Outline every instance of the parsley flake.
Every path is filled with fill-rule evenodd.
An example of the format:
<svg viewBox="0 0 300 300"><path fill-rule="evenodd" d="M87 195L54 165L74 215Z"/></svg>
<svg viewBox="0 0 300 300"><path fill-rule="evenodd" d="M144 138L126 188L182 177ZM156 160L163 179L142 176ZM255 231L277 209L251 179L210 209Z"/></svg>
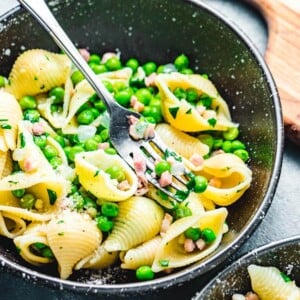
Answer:
<svg viewBox="0 0 300 300"><path fill-rule="evenodd" d="M179 109L179 107L170 107L169 110L170 113L175 120Z"/></svg>
<svg viewBox="0 0 300 300"><path fill-rule="evenodd" d="M214 118L210 118L209 120L208 118L208 122L210 126L215 127L215 126L217 122L218 121Z"/></svg>
<svg viewBox="0 0 300 300"><path fill-rule="evenodd" d="M26 144L24 134L22 133L20 133L20 144L21 148L24 148Z"/></svg>
<svg viewBox="0 0 300 300"><path fill-rule="evenodd" d="M6 124L1 124L0 127L3 129L12 129L12 126L10 124L4 123Z"/></svg>
<svg viewBox="0 0 300 300"><path fill-rule="evenodd" d="M57 199L57 195L55 191L48 189L47 190L47 191L49 199L50 204L53 205Z"/></svg>
<svg viewBox="0 0 300 300"><path fill-rule="evenodd" d="M162 267L168 267L169 265L169 260L163 259L162 258L159 262Z"/></svg>

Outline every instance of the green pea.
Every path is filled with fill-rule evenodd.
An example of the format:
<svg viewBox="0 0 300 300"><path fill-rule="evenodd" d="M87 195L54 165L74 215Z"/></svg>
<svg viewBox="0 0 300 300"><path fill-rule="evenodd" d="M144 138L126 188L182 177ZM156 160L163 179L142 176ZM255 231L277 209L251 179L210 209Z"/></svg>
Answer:
<svg viewBox="0 0 300 300"><path fill-rule="evenodd" d="M141 266L136 269L136 277L137 279L142 281L151 280L153 279L155 275L150 266Z"/></svg>
<svg viewBox="0 0 300 300"><path fill-rule="evenodd" d="M114 223L105 216L100 216L95 219L96 221L97 227L103 232L108 232L112 230Z"/></svg>
<svg viewBox="0 0 300 300"><path fill-rule="evenodd" d="M155 118L152 117L152 116L149 116L145 117L145 119L148 123L155 124L157 123L155 119Z"/></svg>
<svg viewBox="0 0 300 300"><path fill-rule="evenodd" d="M91 139L86 140L84 144L84 147L86 151L93 151L98 149L99 142L98 142L93 138L89 138Z"/></svg>
<svg viewBox="0 0 300 300"><path fill-rule="evenodd" d="M109 71L113 71L118 70L122 68L122 66L121 62L119 58L115 56L114 56L110 58L105 62L106 69L107 68Z"/></svg>
<svg viewBox="0 0 300 300"><path fill-rule="evenodd" d="M109 217L116 217L119 213L119 208L118 204L111 202L106 202L102 204L101 208L101 212L104 216Z"/></svg>
<svg viewBox="0 0 300 300"><path fill-rule="evenodd" d="M107 141L109 138L109 131L108 129L104 129L100 132L100 136L103 142Z"/></svg>
<svg viewBox="0 0 300 300"><path fill-rule="evenodd" d="M43 150L43 152L47 159L49 159L49 160L54 157L58 156L58 152L57 149L50 145L46 145Z"/></svg>
<svg viewBox="0 0 300 300"><path fill-rule="evenodd" d="M93 64L92 63L91 68L95 74L99 74L104 73L108 71L106 66L102 64Z"/></svg>
<svg viewBox="0 0 300 300"><path fill-rule="evenodd" d="M162 107L162 104L161 99L155 97L151 97L153 98L150 100L149 106L153 107L157 107L160 111Z"/></svg>
<svg viewBox="0 0 300 300"><path fill-rule="evenodd" d="M55 104L59 104L63 103L65 91L62 87L56 87L52 89L49 93L50 97L52 97L54 99L53 102Z"/></svg>
<svg viewBox="0 0 300 300"><path fill-rule="evenodd" d="M55 141L59 143L61 145L59 146L65 147L66 145L66 143L64 137L60 136L61 135L58 135L54 136Z"/></svg>
<svg viewBox="0 0 300 300"><path fill-rule="evenodd" d="M20 206L23 208L28 209L32 209L34 206L36 199L34 196L34 195L28 193L24 195L20 200Z"/></svg>
<svg viewBox="0 0 300 300"><path fill-rule="evenodd" d="M71 134L73 135L68 135L69 142L73 145L78 144L80 142L77 134Z"/></svg>
<svg viewBox="0 0 300 300"><path fill-rule="evenodd" d="M75 156L79 153L84 152L84 148L83 147L79 145L74 145L76 146L71 147L71 149L70 149L68 157L70 161L74 161L75 160Z"/></svg>
<svg viewBox="0 0 300 300"><path fill-rule="evenodd" d="M37 110L33 109L26 109L23 114L24 121L25 120L27 120L33 123L36 122L38 122L40 117L40 113Z"/></svg>
<svg viewBox="0 0 300 300"><path fill-rule="evenodd" d="M233 142L232 140L232 151L234 152L236 150L242 149L246 149L246 148L245 144L238 140L234 140Z"/></svg>
<svg viewBox="0 0 300 300"><path fill-rule="evenodd" d="M142 111L143 116L148 117L152 117L155 121L155 123L157 123L161 122L162 118L162 116L161 109L154 106L145 106L143 112Z"/></svg>
<svg viewBox="0 0 300 300"><path fill-rule="evenodd" d="M198 101L197 105L200 105L206 107L208 109L210 109L212 105L212 100L214 100L210 97L204 94L200 96L200 100Z"/></svg>
<svg viewBox="0 0 300 300"><path fill-rule="evenodd" d="M70 152L72 148L71 146L67 146L63 148L64 151L68 159L70 159Z"/></svg>
<svg viewBox="0 0 300 300"><path fill-rule="evenodd" d="M188 67L189 63L189 60L187 56L183 54L182 54L177 57L176 58L174 62L174 64L176 68L176 69L180 71Z"/></svg>
<svg viewBox="0 0 300 300"><path fill-rule="evenodd" d="M89 63L99 64L101 63L101 59L99 55L95 54L91 54L89 58L88 63L91 64Z"/></svg>
<svg viewBox="0 0 300 300"><path fill-rule="evenodd" d="M102 139L100 135L96 134L93 138L97 143L102 143Z"/></svg>
<svg viewBox="0 0 300 300"><path fill-rule="evenodd" d="M112 83L108 81L104 81L102 82L104 86L105 86L108 91L112 93L114 90Z"/></svg>
<svg viewBox="0 0 300 300"><path fill-rule="evenodd" d="M196 102L198 99L198 91L194 88L188 88L186 91L186 98L188 102Z"/></svg>
<svg viewBox="0 0 300 300"><path fill-rule="evenodd" d="M125 89L118 92L114 95L114 97L119 104L123 106L128 107L130 103L131 95L132 97L132 90L130 89Z"/></svg>
<svg viewBox="0 0 300 300"><path fill-rule="evenodd" d="M117 81L113 83L113 87L115 92L121 91L127 88L127 86L125 82L121 81Z"/></svg>
<svg viewBox="0 0 300 300"><path fill-rule="evenodd" d="M206 177L198 175L193 178L194 182L194 189L193 187L194 192L199 193L201 193L205 191L208 185L208 181Z"/></svg>
<svg viewBox="0 0 300 300"><path fill-rule="evenodd" d="M232 150L232 142L227 140L223 142L222 145L222 150L227 153L230 153Z"/></svg>
<svg viewBox="0 0 300 300"><path fill-rule="evenodd" d="M106 153L110 155L116 155L117 153L115 149L111 147L107 148L103 151Z"/></svg>
<svg viewBox="0 0 300 300"><path fill-rule="evenodd" d="M89 208L94 207L92 208L97 208L97 205L95 201L89 197L87 196L83 196L84 202L84 206L86 209Z"/></svg>
<svg viewBox="0 0 300 300"><path fill-rule="evenodd" d="M78 114L85 110L89 110L92 106L91 107L91 103L87 102L82 105L80 107L77 111L77 115Z"/></svg>
<svg viewBox="0 0 300 300"><path fill-rule="evenodd" d="M33 96L23 96L19 101L20 107L21 105L22 110L31 109L35 109L37 107L37 103L35 97Z"/></svg>
<svg viewBox="0 0 300 300"><path fill-rule="evenodd" d="M200 141L208 146L210 151L213 149L214 143L214 138L209 134L202 134L198 136L198 138Z"/></svg>
<svg viewBox="0 0 300 300"><path fill-rule="evenodd" d="M94 117L95 120L100 114L100 112L95 108L93 107L89 109L92 113Z"/></svg>
<svg viewBox="0 0 300 300"><path fill-rule="evenodd" d="M51 249L49 248L51 247L46 247L42 249L41 252L42 256L49 259L54 259L55 257Z"/></svg>
<svg viewBox="0 0 300 300"><path fill-rule="evenodd" d="M157 74L164 73L164 69L165 69L164 65L160 65L159 67L158 65L157 71L156 69Z"/></svg>
<svg viewBox="0 0 300 300"><path fill-rule="evenodd" d="M120 167L116 165L113 165L106 169L105 172L109 174L112 179L116 179L119 182L125 181L126 177L124 170Z"/></svg>
<svg viewBox="0 0 300 300"><path fill-rule="evenodd" d="M149 76L150 74L155 72L157 68L157 67L156 63L152 62L149 62L145 63L142 67L146 74L146 76Z"/></svg>
<svg viewBox="0 0 300 300"><path fill-rule="evenodd" d="M228 131L223 132L223 138L226 140L232 141L236 139L237 138L239 134L239 130L238 127L232 127L227 130Z"/></svg>
<svg viewBox="0 0 300 300"><path fill-rule="evenodd" d="M171 167L170 163L164 160L162 160L158 162L155 166L155 173L159 176L160 176L166 171L171 171Z"/></svg>
<svg viewBox="0 0 300 300"><path fill-rule="evenodd" d="M78 186L77 185L72 183L71 186L70 194L72 195L73 194L77 192L78 192Z"/></svg>
<svg viewBox="0 0 300 300"><path fill-rule="evenodd" d="M50 109L51 113L54 113L59 111L59 105L53 104L51 104Z"/></svg>
<svg viewBox="0 0 300 300"><path fill-rule="evenodd" d="M38 136L34 136L33 138L34 142L38 147L42 149L45 148L46 144L47 146L47 139L46 135L40 135Z"/></svg>
<svg viewBox="0 0 300 300"><path fill-rule="evenodd" d="M180 87L176 88L173 91L173 93L175 96L176 97L180 100L182 99L186 99L187 97L186 91L182 88L178 88Z"/></svg>
<svg viewBox="0 0 300 300"><path fill-rule="evenodd" d="M139 64L138 60L134 58L130 58L126 63L126 66L132 69L134 73L135 72L136 72L139 65Z"/></svg>
<svg viewBox="0 0 300 300"><path fill-rule="evenodd" d="M0 88L5 87L6 83L6 81L7 81L5 77L0 75Z"/></svg>
<svg viewBox="0 0 300 300"><path fill-rule="evenodd" d="M206 79L210 78L209 77L208 74L202 74L201 76Z"/></svg>
<svg viewBox="0 0 300 300"><path fill-rule="evenodd" d="M72 73L71 78L72 82L75 86L76 85L80 82L85 79L84 76L81 71L77 70L76 70Z"/></svg>
<svg viewBox="0 0 300 300"><path fill-rule="evenodd" d="M213 149L216 150L221 148L223 143L223 139L219 138L215 138L214 140Z"/></svg>
<svg viewBox="0 0 300 300"><path fill-rule="evenodd" d="M51 158L49 161L49 162L53 169L57 169L62 163L62 162L61 158L56 156L56 157Z"/></svg>
<svg viewBox="0 0 300 300"><path fill-rule="evenodd" d="M197 227L191 227L184 231L184 233L185 237L194 241L196 241L200 239L201 237L201 230Z"/></svg>
<svg viewBox="0 0 300 300"><path fill-rule="evenodd" d="M77 115L77 122L82 125L86 125L90 124L94 121L95 117L94 116L93 111L89 110L91 109L87 109L85 110L84 110Z"/></svg>
<svg viewBox="0 0 300 300"><path fill-rule="evenodd" d="M106 110L106 108L105 103L101 100L100 99L94 102L94 107L100 112L102 112Z"/></svg>
<svg viewBox="0 0 300 300"><path fill-rule="evenodd" d="M188 68L185 68L181 70L180 73L187 75L195 74L194 73L194 71L192 69Z"/></svg>
<svg viewBox="0 0 300 300"><path fill-rule="evenodd" d="M176 220L184 217L191 216L192 214L192 212L189 207L182 205L180 206L179 206L175 209L174 214L175 215L173 215Z"/></svg>
<svg viewBox="0 0 300 300"><path fill-rule="evenodd" d="M249 159L249 154L247 150L243 149L237 149L239 150L235 150L233 153L239 157L245 162Z"/></svg>
<svg viewBox="0 0 300 300"><path fill-rule="evenodd" d="M24 195L26 191L25 189L18 189L16 190L12 190L12 194L16 197L18 198L22 198Z"/></svg>
<svg viewBox="0 0 300 300"><path fill-rule="evenodd" d="M140 88L142 89L138 89L135 93L136 98L137 96L138 101L139 101L145 105L149 105L151 98L152 100L152 95L150 91L146 88Z"/></svg>
<svg viewBox="0 0 300 300"><path fill-rule="evenodd" d="M216 235L212 229L208 228L204 228L202 231L202 237L207 244L209 244L213 242L216 238Z"/></svg>

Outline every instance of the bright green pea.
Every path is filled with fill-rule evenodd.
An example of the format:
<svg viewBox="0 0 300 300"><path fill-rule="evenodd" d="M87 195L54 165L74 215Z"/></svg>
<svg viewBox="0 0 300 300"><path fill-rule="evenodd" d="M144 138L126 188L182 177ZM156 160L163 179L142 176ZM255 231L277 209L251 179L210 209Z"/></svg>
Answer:
<svg viewBox="0 0 300 300"><path fill-rule="evenodd" d="M204 228L202 231L202 237L207 244L209 244L213 242L216 238L216 235L212 229L208 228Z"/></svg>
<svg viewBox="0 0 300 300"><path fill-rule="evenodd" d="M49 161L49 162L51 165L53 169L57 169L62 163L62 159L61 158L56 156L56 157L51 158Z"/></svg>
<svg viewBox="0 0 300 300"><path fill-rule="evenodd" d="M62 87L56 87L52 89L49 93L50 97L52 97L54 99L53 102L55 104L59 104L63 103L65 91Z"/></svg>
<svg viewBox="0 0 300 300"><path fill-rule="evenodd" d="M238 127L232 127L227 130L228 131L223 132L223 138L226 140L232 141L236 139L237 138L239 134L239 130Z"/></svg>
<svg viewBox="0 0 300 300"><path fill-rule="evenodd" d="M98 66L101 62L101 59L99 55L95 54L91 54L88 61L89 65L91 63L98 64Z"/></svg>
<svg viewBox="0 0 300 300"><path fill-rule="evenodd" d="M102 139L100 135L96 134L93 138L97 143L102 143Z"/></svg>
<svg viewBox="0 0 300 300"><path fill-rule="evenodd" d="M75 160L75 156L79 153L84 152L84 148L82 146L76 145L72 147L70 148L72 149L70 149L68 157L70 161L74 161Z"/></svg>
<svg viewBox="0 0 300 300"><path fill-rule="evenodd" d="M93 107L89 109L92 113L95 119L100 115L100 112L95 108Z"/></svg>
<svg viewBox="0 0 300 300"><path fill-rule="evenodd" d="M104 81L102 82L104 86L105 86L108 91L112 93L114 90L112 83L108 81Z"/></svg>
<svg viewBox="0 0 300 300"><path fill-rule="evenodd" d="M40 242L37 242L33 244L33 247L38 250L40 250L46 247L46 245L45 244Z"/></svg>
<svg viewBox="0 0 300 300"><path fill-rule="evenodd" d="M113 227L114 223L111 221L105 216L100 216L95 219L96 221L97 227L103 232L107 232L111 231L111 230Z"/></svg>
<svg viewBox="0 0 300 300"><path fill-rule="evenodd" d="M72 73L71 78L72 82L75 86L76 85L81 81L85 79L83 74L80 72L82 71L76 70Z"/></svg>
<svg viewBox="0 0 300 300"><path fill-rule="evenodd" d="M107 148L103 151L106 153L110 155L116 155L117 153L115 149L111 147Z"/></svg>
<svg viewBox="0 0 300 300"><path fill-rule="evenodd" d="M64 137L60 136L61 135L56 135L54 138L56 142L57 142L61 145L59 146L65 147L66 145L66 143Z"/></svg>
<svg viewBox="0 0 300 300"><path fill-rule="evenodd" d="M201 76L206 79L210 78L209 77L208 74L202 74Z"/></svg>
<svg viewBox="0 0 300 300"><path fill-rule="evenodd" d="M64 151L68 159L69 159L70 154L71 146L67 146L63 148Z"/></svg>
<svg viewBox="0 0 300 300"><path fill-rule="evenodd" d="M45 148L46 144L47 146L47 139L46 135L40 135L38 136L34 136L33 138L34 142L38 147L42 149Z"/></svg>
<svg viewBox="0 0 300 300"><path fill-rule="evenodd" d="M0 75L0 88L5 87L6 83L6 78L5 77Z"/></svg>
<svg viewBox="0 0 300 300"><path fill-rule="evenodd" d="M22 110L31 109L35 109L37 107L37 103L35 97L33 96L23 96L19 101L20 107L21 105Z"/></svg>
<svg viewBox="0 0 300 300"><path fill-rule="evenodd" d="M196 102L198 99L198 91L194 88L188 88L186 91L186 98L188 102Z"/></svg>
<svg viewBox="0 0 300 300"><path fill-rule="evenodd" d="M176 97L180 100L182 99L186 99L187 97L186 91L182 88L178 88L180 87L176 88L173 91L173 93L175 96Z"/></svg>
<svg viewBox="0 0 300 300"><path fill-rule="evenodd" d="M143 112L142 111L143 116L148 117L152 117L155 121L155 123L157 123L161 122L162 118L162 116L161 109L154 106L145 106Z"/></svg>
<svg viewBox="0 0 300 300"><path fill-rule="evenodd" d="M155 72L157 68L157 67L156 63L152 62L149 62L145 63L142 67L146 74L146 76L149 76L150 74Z"/></svg>
<svg viewBox="0 0 300 300"><path fill-rule="evenodd" d="M107 141L109 138L109 131L108 129L104 129L100 132L100 136L103 142Z"/></svg>
<svg viewBox="0 0 300 300"><path fill-rule="evenodd" d="M100 100L95 101L94 103L94 107L100 112L102 112L106 110L106 106L104 102L103 101L99 99Z"/></svg>
<svg viewBox="0 0 300 300"><path fill-rule="evenodd" d="M18 189L16 190L12 190L12 194L16 197L18 198L22 198L24 195L26 191L25 189Z"/></svg>
<svg viewBox="0 0 300 300"><path fill-rule="evenodd" d="M84 147L86 151L93 151L98 149L99 142L98 142L93 138L89 139L84 142Z"/></svg>
<svg viewBox="0 0 300 300"><path fill-rule="evenodd" d="M217 138L214 139L213 149L216 150L221 148L223 143L223 139Z"/></svg>
<svg viewBox="0 0 300 300"><path fill-rule="evenodd" d="M155 173L159 176L160 176L166 171L171 171L171 167L170 163L164 160L162 160L158 162L155 166Z"/></svg>
<svg viewBox="0 0 300 300"><path fill-rule="evenodd" d="M233 153L239 157L245 162L249 159L249 154L247 150L243 149L237 149L239 150L235 150Z"/></svg>
<svg viewBox="0 0 300 300"><path fill-rule="evenodd" d="M95 117L94 116L93 111L89 110L91 109L87 109L85 110L84 110L77 115L77 122L82 125L86 125L90 124L94 121Z"/></svg>
<svg viewBox="0 0 300 300"><path fill-rule="evenodd" d="M173 215L176 220L184 217L191 216L192 214L192 212L190 208L186 206L182 205L180 206L179 206L175 209L174 214L175 215Z"/></svg>
<svg viewBox="0 0 300 300"><path fill-rule="evenodd" d="M138 101L144 104L145 105L149 105L150 102L152 98L152 95L150 91L146 88L140 88L142 89L138 89L135 93L136 98L137 96Z"/></svg>
<svg viewBox="0 0 300 300"><path fill-rule="evenodd" d="M222 145L222 150L226 153L230 153L232 150L232 142L227 140L223 142Z"/></svg>
<svg viewBox="0 0 300 300"><path fill-rule="evenodd" d="M113 87L115 92L121 91L127 88L127 86L125 82L119 81L117 81L113 83Z"/></svg>
<svg viewBox="0 0 300 300"><path fill-rule="evenodd" d="M130 100L132 95L132 90L130 89L125 89L118 92L114 95L114 97L119 104L125 107L126 107L130 104Z"/></svg>
<svg viewBox="0 0 300 300"><path fill-rule="evenodd" d="M89 110L91 107L91 103L87 102L82 105L80 107L77 111L77 115L78 114L85 110Z"/></svg>
<svg viewBox="0 0 300 300"><path fill-rule="evenodd" d="M106 69L107 68L109 71L113 71L118 70L122 68L122 66L121 62L119 58L115 56L114 56L110 58L105 62Z"/></svg>
<svg viewBox="0 0 300 300"><path fill-rule="evenodd" d="M192 69L188 68L185 68L181 70L180 73L187 75L195 74L194 73L194 71Z"/></svg>
<svg viewBox="0 0 300 300"><path fill-rule="evenodd" d="M208 185L208 181L206 177L198 175L193 178L194 182L194 186L193 188L194 192L199 193L201 193L205 191Z"/></svg>
<svg viewBox="0 0 300 300"><path fill-rule="evenodd" d="M238 140L234 140L233 142L232 140L232 151L234 152L236 150L242 149L246 149L246 148L245 144Z"/></svg>
<svg viewBox="0 0 300 300"><path fill-rule="evenodd" d="M116 165L113 165L105 170L105 172L109 174L112 179L116 179L119 182L125 181L126 177L125 173L122 168Z"/></svg>
<svg viewBox="0 0 300 300"><path fill-rule="evenodd" d="M92 63L91 68L95 74L99 74L107 72L107 69L105 65L101 64L93 64Z"/></svg>
<svg viewBox="0 0 300 300"><path fill-rule="evenodd" d="M72 183L71 185L71 189L70 194L74 194L74 193L78 192L78 186Z"/></svg>
<svg viewBox="0 0 300 300"><path fill-rule="evenodd" d="M155 118L152 117L152 116L149 116L145 117L145 119L148 123L155 124L156 124L156 122Z"/></svg>
<svg viewBox="0 0 300 300"><path fill-rule="evenodd" d="M191 227L184 231L184 233L185 237L194 241L196 241L200 239L201 235L201 230L197 227Z"/></svg>
<svg viewBox="0 0 300 300"><path fill-rule="evenodd" d="M174 64L177 70L181 71L182 70L188 67L189 65L189 60L187 56L183 54L182 54L175 58Z"/></svg>
<svg viewBox="0 0 300 300"><path fill-rule="evenodd" d="M49 160L54 157L58 156L58 152L57 149L50 145L46 145L43 150L43 152L47 159L49 159Z"/></svg>
<svg viewBox="0 0 300 300"><path fill-rule="evenodd" d="M214 143L214 138L209 134L202 134L198 136L198 138L200 141L208 146L210 151L213 149Z"/></svg>
<svg viewBox="0 0 300 300"><path fill-rule="evenodd" d="M54 113L59 111L59 105L53 104L51 104L50 109L51 113Z"/></svg>
<svg viewBox="0 0 300 300"><path fill-rule="evenodd" d="M27 120L33 123L34 122L38 122L40 117L40 114L37 110L33 109L26 109L23 114L24 121L25 120Z"/></svg>
<svg viewBox="0 0 300 300"><path fill-rule="evenodd" d="M151 97L153 98L150 100L149 106L154 107L156 107L161 110L162 106L162 104L161 99L155 97Z"/></svg>
<svg viewBox="0 0 300 300"><path fill-rule="evenodd" d="M165 69L164 65L160 65L160 67L159 65L156 71L157 74L164 73L164 69Z"/></svg>
<svg viewBox="0 0 300 300"><path fill-rule="evenodd" d="M155 275L150 266L140 266L140 267L136 269L136 278L141 281L151 280L153 279Z"/></svg>
<svg viewBox="0 0 300 300"><path fill-rule="evenodd" d="M46 247L48 246L44 247L45 248L41 249L41 253L43 257L50 259L54 259L55 258L53 253L51 249L49 248L51 247Z"/></svg>
<svg viewBox="0 0 300 300"><path fill-rule="evenodd" d="M139 65L139 64L138 60L134 58L130 58L126 63L126 66L132 69L134 73L135 72L136 72Z"/></svg>
<svg viewBox="0 0 300 300"><path fill-rule="evenodd" d="M36 199L34 196L34 195L28 193L24 195L20 200L20 206L23 208L28 209L32 209L34 206Z"/></svg>
<svg viewBox="0 0 300 300"><path fill-rule="evenodd" d="M102 204L101 208L101 212L104 216L109 217L116 217L119 213L119 208L118 204L111 202L106 202Z"/></svg>
<svg viewBox="0 0 300 300"><path fill-rule="evenodd" d="M200 100L198 101L197 105L201 105L209 109L211 108L212 102L213 99L210 97L204 94L200 96Z"/></svg>

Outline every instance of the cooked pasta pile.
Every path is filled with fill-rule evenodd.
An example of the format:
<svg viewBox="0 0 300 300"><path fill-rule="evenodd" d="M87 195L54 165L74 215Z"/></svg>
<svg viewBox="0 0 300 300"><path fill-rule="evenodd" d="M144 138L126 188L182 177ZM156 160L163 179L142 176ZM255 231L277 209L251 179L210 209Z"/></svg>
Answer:
<svg viewBox="0 0 300 300"><path fill-rule="evenodd" d="M300 288L296 286L295 282L290 279L287 275L283 273L278 269L274 267L265 267L257 265L250 265L248 268L248 272L251 280L251 284L252 288L255 293L249 292L244 296L241 294L234 294L231 300L288 300L296 300L300 299Z"/></svg>
<svg viewBox="0 0 300 300"><path fill-rule="evenodd" d="M138 280L153 279L156 272L167 271L197 262L214 251L219 245L228 228L225 221L228 213L226 207L238 200L250 186L252 174L247 165L249 156L244 143L238 139L238 125L232 122L228 106L206 75L194 74L185 55L179 55L173 63L157 67L153 61L140 66L136 59L131 58L123 65L117 53L107 53L100 57L83 49L79 50L100 79L119 104L143 114L141 120L133 120L133 138L142 138L149 135L155 126L155 133L161 137L169 148L156 163L154 175L161 185L168 188L173 175L185 176L189 179L187 193L177 194L175 201L148 184L145 175L148 171L145 162L145 158L133 153L133 168L127 165L116 152L109 140L109 118L104 104L81 74L64 54L57 54L38 49L25 52L18 57L7 79L0 75L0 234L13 240L17 250L24 260L35 266L57 263L60 277L66 279L76 270L84 268L101 270L119 262L121 268L135 270Z"/></svg>

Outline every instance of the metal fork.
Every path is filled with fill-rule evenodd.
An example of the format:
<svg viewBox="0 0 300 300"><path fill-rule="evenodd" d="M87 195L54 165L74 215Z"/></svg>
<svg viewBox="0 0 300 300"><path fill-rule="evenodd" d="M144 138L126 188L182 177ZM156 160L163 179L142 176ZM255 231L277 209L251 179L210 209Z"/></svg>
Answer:
<svg viewBox="0 0 300 300"><path fill-rule="evenodd" d="M161 158L160 154L154 149L151 143L163 154L168 149L156 134L153 138L147 141L143 140L135 141L129 136L129 123L128 116L134 116L140 119L140 114L131 111L121 106L116 102L111 94L100 81L79 53L77 49L57 21L49 9L44 0L18 0L29 13L33 15L52 37L56 43L66 54L74 64L84 75L99 97L105 102L110 118L110 140L120 156L133 168L133 154L138 152L145 156L147 168L146 175L147 180L157 188L173 199L180 201L187 197L188 193L186 186L189 178L182 176L173 176L173 181L171 185L166 188L161 187L157 179L150 174L153 173L156 161ZM188 174L187 169L185 174Z"/></svg>

